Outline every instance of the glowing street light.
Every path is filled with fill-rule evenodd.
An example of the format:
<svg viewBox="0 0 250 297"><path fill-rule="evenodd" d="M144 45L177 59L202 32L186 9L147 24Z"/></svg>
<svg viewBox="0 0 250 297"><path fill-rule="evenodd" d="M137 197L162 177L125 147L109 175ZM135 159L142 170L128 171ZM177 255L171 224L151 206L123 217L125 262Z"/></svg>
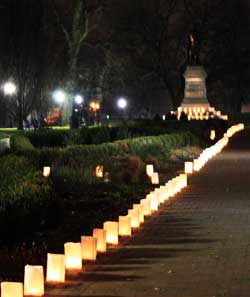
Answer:
<svg viewBox="0 0 250 297"><path fill-rule="evenodd" d="M5 95L9 95L10 96L15 94L17 90L17 89L16 85L12 82L8 81L10 82L6 82L3 86L3 90Z"/></svg>
<svg viewBox="0 0 250 297"><path fill-rule="evenodd" d="M58 103L63 103L65 101L66 97L65 91L64 93L62 90L56 90L53 94L53 96L52 94L54 100Z"/></svg>
<svg viewBox="0 0 250 297"><path fill-rule="evenodd" d="M123 109L125 109L127 106L127 100L124 98L119 98L117 102L117 104L118 108Z"/></svg>
<svg viewBox="0 0 250 297"><path fill-rule="evenodd" d="M76 104L80 104L79 105L83 103L84 99L81 95L76 95L74 98Z"/></svg>
<svg viewBox="0 0 250 297"><path fill-rule="evenodd" d="M100 103L93 101L91 101L89 105L90 109L94 112L96 113L100 108Z"/></svg>

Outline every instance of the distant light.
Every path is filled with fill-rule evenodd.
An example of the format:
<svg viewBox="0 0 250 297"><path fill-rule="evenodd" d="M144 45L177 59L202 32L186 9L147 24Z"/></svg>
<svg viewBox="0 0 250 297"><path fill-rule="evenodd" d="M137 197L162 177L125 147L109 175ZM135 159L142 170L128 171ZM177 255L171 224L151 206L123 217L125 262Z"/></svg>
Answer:
<svg viewBox="0 0 250 297"><path fill-rule="evenodd" d="M89 107L95 112L100 109L100 103L93 101L92 100L89 104Z"/></svg>
<svg viewBox="0 0 250 297"><path fill-rule="evenodd" d="M7 95L11 95L15 94L17 89L15 84L12 82L6 82L3 86L4 94Z"/></svg>
<svg viewBox="0 0 250 297"><path fill-rule="evenodd" d="M75 101L75 103L79 104L79 105L83 103L84 100L82 96L80 95L76 95L74 99Z"/></svg>
<svg viewBox="0 0 250 297"><path fill-rule="evenodd" d="M78 112L78 109L73 110L76 112Z"/></svg>
<svg viewBox="0 0 250 297"><path fill-rule="evenodd" d="M127 106L127 100L124 98L120 98L119 100L118 98L117 105L120 109L125 109Z"/></svg>
<svg viewBox="0 0 250 297"><path fill-rule="evenodd" d="M109 114L108 116L107 114L106 117L109 121L110 117Z"/></svg>
<svg viewBox="0 0 250 297"><path fill-rule="evenodd" d="M62 90L56 90L53 94L53 99L58 103L63 103L65 101L66 97L65 91L64 93Z"/></svg>
<svg viewBox="0 0 250 297"><path fill-rule="evenodd" d="M166 119L166 115L163 115L162 118L164 122Z"/></svg>

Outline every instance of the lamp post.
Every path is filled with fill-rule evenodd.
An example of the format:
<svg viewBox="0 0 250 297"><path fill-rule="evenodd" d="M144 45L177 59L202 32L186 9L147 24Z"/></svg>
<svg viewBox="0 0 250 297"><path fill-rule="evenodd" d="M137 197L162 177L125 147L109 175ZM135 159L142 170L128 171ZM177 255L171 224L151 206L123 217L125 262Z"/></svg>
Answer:
<svg viewBox="0 0 250 297"><path fill-rule="evenodd" d="M5 96L7 96L11 97L17 94L17 87L15 83L11 81L6 81L2 86L2 90ZM19 129L23 129L23 125L22 114L20 111L20 107L19 105L18 120L18 127ZM13 120L11 117L11 127L13 124Z"/></svg>
<svg viewBox="0 0 250 297"><path fill-rule="evenodd" d="M57 91L54 91L52 96L55 101L59 104L63 105L63 103L64 103L66 99L66 95L64 91L60 90L55 90Z"/></svg>
<svg viewBox="0 0 250 297"><path fill-rule="evenodd" d="M79 95L76 95L74 99L75 103L79 105L83 103L84 100L82 96L78 94Z"/></svg>
<svg viewBox="0 0 250 297"><path fill-rule="evenodd" d="M96 125L98 123L97 118L97 114L101 107L99 102L95 101L90 101L89 106L90 111L92 111L94 116L94 124Z"/></svg>
<svg viewBox="0 0 250 297"><path fill-rule="evenodd" d="M15 94L16 94L17 90L17 88L15 84L13 82L9 81L5 83L4 82L3 88L4 94L7 95L11 96Z"/></svg>
<svg viewBox="0 0 250 297"><path fill-rule="evenodd" d="M57 104L59 104L61 110L59 120L59 125L62 125L62 117L63 111L65 107L65 102L67 98L67 94L62 90L60 89L58 89L53 92L52 97Z"/></svg>
<svg viewBox="0 0 250 297"><path fill-rule="evenodd" d="M126 99L123 97L122 97L118 99L117 102L117 106L122 112L123 110L123 116L125 119L125 114L127 107L128 104L127 99Z"/></svg>
<svg viewBox="0 0 250 297"><path fill-rule="evenodd" d="M74 97L73 107L72 116L72 123L71 123L73 128L78 129L82 122L83 110L83 105L84 99L82 95L78 94Z"/></svg>

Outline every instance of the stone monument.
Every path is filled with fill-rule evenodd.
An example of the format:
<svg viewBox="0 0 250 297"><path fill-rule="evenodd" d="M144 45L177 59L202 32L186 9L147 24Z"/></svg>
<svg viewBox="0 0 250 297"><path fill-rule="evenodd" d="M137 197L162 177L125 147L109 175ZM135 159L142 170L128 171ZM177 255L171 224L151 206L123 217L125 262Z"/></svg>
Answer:
<svg viewBox="0 0 250 297"><path fill-rule="evenodd" d="M210 105L207 99L206 84L206 79L207 75L203 67L201 66L187 66L187 68L184 74L185 82L185 86L184 99L182 105L181 103L181 107L183 110L187 108L188 109L198 108L204 110L204 112L209 110L210 106Z"/></svg>
<svg viewBox="0 0 250 297"><path fill-rule="evenodd" d="M211 107L209 103L207 98L206 83L206 79L207 75L203 67L200 62L199 55L199 45L197 41L197 35L195 31L189 35L188 40L187 57L187 65L188 65L184 74L185 81L185 85L184 98L182 103L177 112L171 112L175 114L179 120L184 112L187 116L188 120L207 120L213 118L219 118L227 121L227 115L222 115L220 111L216 111L215 108Z"/></svg>
<svg viewBox="0 0 250 297"><path fill-rule="evenodd" d="M188 115L188 119L207 119L212 117L215 113L215 109L211 107L207 99L206 83L206 79L207 75L205 71L203 66L201 66L199 58L199 47L197 44L195 33L189 34L187 53L188 57L187 64L188 65L184 74L185 82L184 100L181 105L178 109L177 116L179 118L183 112Z"/></svg>

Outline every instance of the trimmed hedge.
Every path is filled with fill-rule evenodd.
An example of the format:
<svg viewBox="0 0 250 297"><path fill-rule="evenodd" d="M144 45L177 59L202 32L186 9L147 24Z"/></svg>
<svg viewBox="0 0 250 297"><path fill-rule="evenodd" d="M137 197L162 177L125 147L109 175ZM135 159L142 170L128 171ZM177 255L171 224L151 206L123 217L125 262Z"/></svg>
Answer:
<svg viewBox="0 0 250 297"><path fill-rule="evenodd" d="M12 135L11 136L11 150L14 152L29 150L34 150L34 146L32 145L30 141L25 135L19 134L14 134Z"/></svg>
<svg viewBox="0 0 250 297"><path fill-rule="evenodd" d="M36 147L41 148L48 147L46 148L55 147L64 147L69 145L98 144L117 141L118 140L129 139L146 136L155 136L173 133L180 133L189 131L201 138L206 139L211 129L216 128L217 131L225 131L227 127L227 122L217 119L213 119L208 121L179 121L173 120L165 121L141 120L127 121L124 125L117 127L109 127L105 126L97 127L83 127L78 130L55 130L48 128L24 132L24 135L29 138L30 142Z"/></svg>
<svg viewBox="0 0 250 297"><path fill-rule="evenodd" d="M2 239L11 236L18 236L18 230L23 229L22 232L28 232L43 221L46 216L46 209L51 196L51 188L48 182L36 168L33 163L25 157L12 155L9 155L0 157L0 181L1 179L0 188L0 235Z"/></svg>
<svg viewBox="0 0 250 297"><path fill-rule="evenodd" d="M175 134L169 134L157 136L148 136L118 141L111 143L106 143L98 145L79 145L69 146L65 148L52 148L40 150L40 161L42 165L48 164L59 163L62 165L71 164L76 166L81 163L92 164L102 162L104 163L112 157L118 156L137 155L144 159L151 155L157 156L160 159L168 159L171 149L173 148L199 144L199 139L190 132Z"/></svg>

